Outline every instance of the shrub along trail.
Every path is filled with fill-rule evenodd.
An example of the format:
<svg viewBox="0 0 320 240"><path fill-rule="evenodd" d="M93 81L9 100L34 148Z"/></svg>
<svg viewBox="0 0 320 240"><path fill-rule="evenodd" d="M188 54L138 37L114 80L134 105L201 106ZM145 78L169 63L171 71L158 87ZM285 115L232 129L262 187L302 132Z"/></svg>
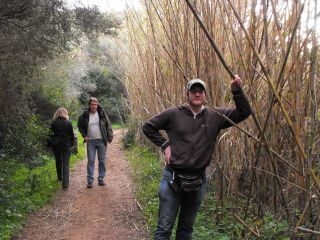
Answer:
<svg viewBox="0 0 320 240"><path fill-rule="evenodd" d="M69 191L60 190L52 204L47 206L38 212L30 216L22 231L13 239L61 239L72 239L76 240L83 239L87 240L94 239L106 239L110 240L121 239L127 239L134 240L147 239L141 212L139 212L135 199L133 191L133 183L130 174L130 170L122 149L121 140L123 136L123 130L115 130L115 134L114 141L107 147L107 175L105 179L106 185L102 187L97 185L97 158L96 163L94 189L86 189L86 159L80 162L71 173Z"/></svg>

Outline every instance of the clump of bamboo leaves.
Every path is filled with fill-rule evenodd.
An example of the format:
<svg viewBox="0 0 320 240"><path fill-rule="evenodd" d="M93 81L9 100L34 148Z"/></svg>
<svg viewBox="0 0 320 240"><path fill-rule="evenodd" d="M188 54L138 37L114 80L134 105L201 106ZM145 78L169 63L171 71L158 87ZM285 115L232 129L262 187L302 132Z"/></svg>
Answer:
<svg viewBox="0 0 320 240"><path fill-rule="evenodd" d="M248 216L263 217L266 212L271 212L281 219L286 219L290 226L290 236L294 237L301 233L310 236L320 230L320 151L319 147L320 123L319 98L317 94L319 90L319 45L320 39L317 33L317 0L293 1L267 0L192 0L191 2L215 41L229 67L244 80L244 91L252 107L256 119L251 118L236 128L231 128L221 133L209 173L215 178L217 202L223 203L225 199L232 201L237 211L235 218L242 223L251 225ZM230 76L224 68L192 13L184 0L143 0L144 10L139 12L129 7L127 14L127 21L131 47L130 56L132 60L127 73L127 86L131 102L132 115L142 122L168 107L185 103L185 86L188 79L197 77L205 80L208 86L207 97L208 105L232 107L232 97L230 91ZM249 209L250 204L256 206ZM254 231L247 227L248 232Z"/></svg>

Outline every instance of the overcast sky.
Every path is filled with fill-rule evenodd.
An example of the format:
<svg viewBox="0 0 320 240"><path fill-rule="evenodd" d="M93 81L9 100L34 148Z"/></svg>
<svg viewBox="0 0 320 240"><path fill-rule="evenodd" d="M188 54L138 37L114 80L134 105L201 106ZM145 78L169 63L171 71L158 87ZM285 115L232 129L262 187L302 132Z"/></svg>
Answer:
<svg viewBox="0 0 320 240"><path fill-rule="evenodd" d="M68 4L73 5L78 3L82 3L85 6L91 6L96 5L102 11L113 11L117 12L125 10L126 6L126 2L130 7L134 6L135 10L136 9L140 8L141 4L140 5L140 0L65 0Z"/></svg>
<svg viewBox="0 0 320 240"><path fill-rule="evenodd" d="M85 6L91 6L96 5L102 12L106 11L111 12L109 11L119 12L123 11L126 9L126 5L127 3L130 8L134 7L137 11L141 6L140 0L65 0L66 3L72 6L73 5L81 3ZM317 30L318 36L319 38L320 28L320 17L318 17L317 22L318 22L317 26ZM307 14L306 8L304 12L302 15L302 23L304 24ZM313 25L313 21L311 20L308 25L310 29ZM318 6L318 12L320 7L320 6Z"/></svg>

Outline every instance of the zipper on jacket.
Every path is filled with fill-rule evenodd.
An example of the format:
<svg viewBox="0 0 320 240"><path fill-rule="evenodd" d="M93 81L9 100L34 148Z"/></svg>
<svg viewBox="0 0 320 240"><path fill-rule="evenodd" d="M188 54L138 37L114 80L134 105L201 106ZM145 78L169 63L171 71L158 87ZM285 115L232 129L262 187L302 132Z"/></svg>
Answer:
<svg viewBox="0 0 320 240"><path fill-rule="evenodd" d="M192 154L191 158L192 160L195 150L194 152L195 148L195 145L194 147L195 143L195 125L196 123L195 122L197 115L194 115L193 118L194 119L193 123L193 127L192 132L193 130L192 135L193 140L192 143Z"/></svg>

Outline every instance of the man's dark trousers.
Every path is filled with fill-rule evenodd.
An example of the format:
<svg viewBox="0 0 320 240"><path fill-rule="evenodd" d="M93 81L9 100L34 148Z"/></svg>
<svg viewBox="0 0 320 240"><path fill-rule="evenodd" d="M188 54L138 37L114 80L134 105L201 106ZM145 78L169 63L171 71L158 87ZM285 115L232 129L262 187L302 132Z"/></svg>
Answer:
<svg viewBox="0 0 320 240"><path fill-rule="evenodd" d="M155 233L154 240L169 240L179 208L180 208L178 223L176 234L176 240L187 240L192 239L193 226L202 201L203 197L205 193L206 185L206 179L204 175L204 183L199 191L191 192L176 192L168 185L168 180L172 179L172 173L166 169L162 180L160 184L159 197L160 202L159 206L158 227Z"/></svg>

